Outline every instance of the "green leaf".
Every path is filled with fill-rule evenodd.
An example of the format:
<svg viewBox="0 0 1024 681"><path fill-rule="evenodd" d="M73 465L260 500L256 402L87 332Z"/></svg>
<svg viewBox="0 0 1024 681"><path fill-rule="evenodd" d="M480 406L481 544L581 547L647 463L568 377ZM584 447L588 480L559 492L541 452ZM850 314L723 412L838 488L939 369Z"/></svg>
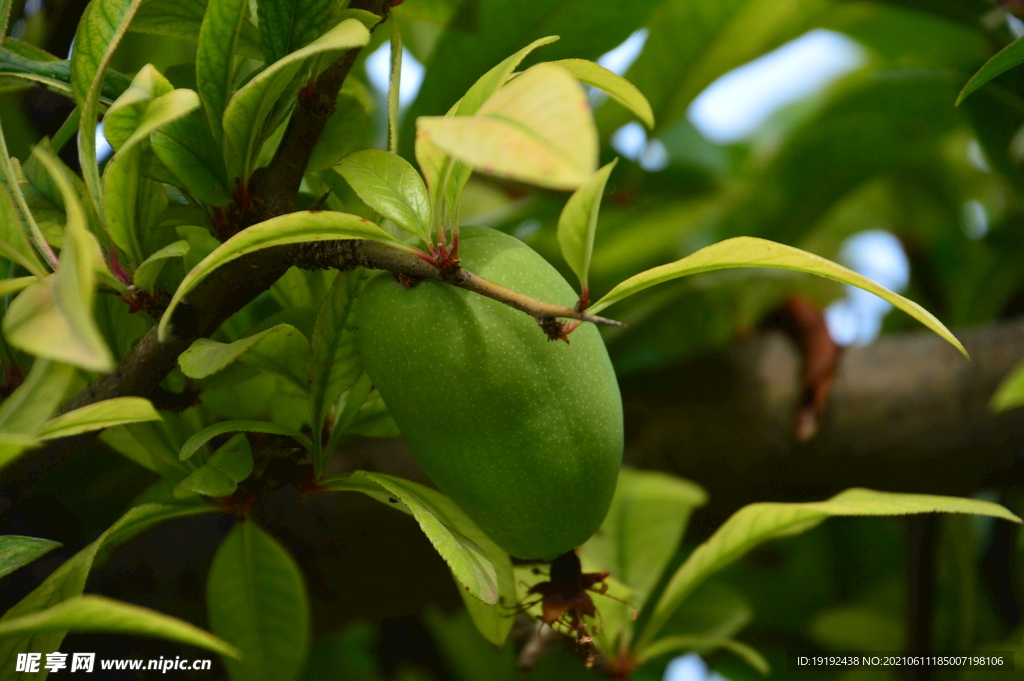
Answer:
<svg viewBox="0 0 1024 681"><path fill-rule="evenodd" d="M563 67L582 83L602 90L611 98L626 108L641 120L647 128L651 129L655 127L654 114L650 104L641 92L634 85L624 78L591 61L580 59L567 59L551 62L557 65Z"/></svg>
<svg viewBox="0 0 1024 681"><path fill-rule="evenodd" d="M199 98L192 90L178 89L157 97L148 103L135 128L107 164L103 177L105 215L107 232L116 245L126 254L133 266L139 264L144 258L137 221L137 199L139 195L140 167L142 150L140 145L151 133L199 108Z"/></svg>
<svg viewBox="0 0 1024 681"><path fill-rule="evenodd" d="M309 451L312 451L312 444L306 436L295 430L273 422L236 419L220 422L204 428L195 433L182 445L179 455L179 460L184 461L191 457L204 445L210 440L220 435L233 432L252 432L276 434L290 436Z"/></svg>
<svg viewBox="0 0 1024 681"><path fill-rule="evenodd" d="M545 36L561 35L563 39L543 52L546 59L576 58L595 59L627 39L664 0L604 0L596 12L592 0L475 0L461 3L441 36L426 65L426 74L418 97L407 116L412 120L423 115L439 115L466 92L482 73L522 46Z"/></svg>
<svg viewBox="0 0 1024 681"><path fill-rule="evenodd" d="M32 284L38 282L38 278L34 276L18 277L17 278L0 280L0 296L6 296L20 292Z"/></svg>
<svg viewBox="0 0 1024 681"><path fill-rule="evenodd" d="M211 630L241 651L242 661L224 660L232 681L293 681L301 673L309 647L310 629L310 612L307 593L300 570L287 551L251 520L237 524L215 554L207 584L207 603Z"/></svg>
<svg viewBox="0 0 1024 681"><path fill-rule="evenodd" d="M1 578L38 559L55 549L62 546L61 543L46 539L12 535L0 536L0 578Z"/></svg>
<svg viewBox="0 0 1024 681"><path fill-rule="evenodd" d="M631 606L642 610L671 559L676 554L692 512L708 500L703 489L688 481L663 473L622 468L611 507L600 529L581 549L581 555L588 563L608 572L631 589Z"/></svg>
<svg viewBox="0 0 1024 681"><path fill-rule="evenodd" d="M580 280L583 298L589 297L589 289L588 278L600 208L608 178L617 164L617 158L599 170L572 195L563 210L559 219L557 236L563 257Z"/></svg>
<svg viewBox="0 0 1024 681"><path fill-rule="evenodd" d="M154 153L185 189L194 197L213 206L223 206L230 200L231 192L228 185L227 172L220 145L214 138L205 116L200 111L194 111L188 115L171 123L151 135L151 147Z"/></svg>
<svg viewBox="0 0 1024 681"><path fill-rule="evenodd" d="M382 474L358 471L348 476L321 481L319 489L338 491L358 491L413 515L421 529L450 568L457 582L471 595L484 604L493 606L502 601L509 607L516 601L510 558L499 548L449 499L441 493L409 481ZM493 612L481 610L473 615L486 617L489 631L482 631L486 636L503 639L512 623L499 621Z"/></svg>
<svg viewBox="0 0 1024 681"><path fill-rule="evenodd" d="M9 154L2 126L0 124L0 182L11 195L17 208L28 227L30 237L35 247L51 269L56 269L58 265L57 258L47 242L45 236L38 225L21 189L21 169L17 167L17 159L12 158ZM0 218L6 218L0 214Z"/></svg>
<svg viewBox="0 0 1024 681"><path fill-rule="evenodd" d="M201 25L207 10L207 2L203 0L144 0L133 20L129 30L133 32L162 36L196 44L199 40ZM251 22L247 20L241 23L236 48L237 54L263 61L264 57L259 44L259 32Z"/></svg>
<svg viewBox="0 0 1024 681"><path fill-rule="evenodd" d="M174 497L185 498L193 494L199 494L211 497L225 497L234 493L238 483L244 480L252 473L253 461L250 445L244 433L234 436L214 453L206 463L183 479L174 489Z"/></svg>
<svg viewBox="0 0 1024 681"><path fill-rule="evenodd" d="M364 270L352 270L338 273L319 310L310 346L307 374L307 380L314 448L314 465L319 476L331 451L323 452L320 446L321 438L315 435L321 433L330 408L342 395L352 387L362 374L363 369L356 344L356 330L353 309L354 304L367 278Z"/></svg>
<svg viewBox="0 0 1024 681"><path fill-rule="evenodd" d="M0 622L0 638L66 631L117 633L161 638L202 648L233 657L239 657L239 651L220 639L184 621L141 607L98 596L87 595L70 598L50 608L24 616Z"/></svg>
<svg viewBox="0 0 1024 681"><path fill-rule="evenodd" d="M178 240L158 250L148 257L138 266L133 274L133 283L140 289L153 294L156 281L164 265L168 259L183 257L189 252L190 246L188 240Z"/></svg>
<svg viewBox="0 0 1024 681"><path fill-rule="evenodd" d="M15 52L5 47L0 53L0 77L4 77L22 80L29 84L39 83L71 97L74 93L71 83L71 60L35 59ZM109 104L116 100L130 84L130 78L118 72L108 69L105 74L99 95L101 102ZM15 41L9 40L8 45Z"/></svg>
<svg viewBox="0 0 1024 681"><path fill-rule="evenodd" d="M95 135L105 70L142 0L91 0L79 22L71 58L70 73L75 99L81 111L79 143L79 155L83 176L97 210L102 211L104 205L97 161Z"/></svg>
<svg viewBox="0 0 1024 681"><path fill-rule="evenodd" d="M998 412L1006 411L1024 404L1024 363L1017 365L1003 381L991 399L991 408Z"/></svg>
<svg viewBox="0 0 1024 681"><path fill-rule="evenodd" d="M201 24L196 55L196 77L197 87L214 140L218 145L222 145L224 113L236 84L236 63L235 56L238 49L242 27L247 23L246 16L248 9L247 0L210 0Z"/></svg>
<svg viewBox="0 0 1024 681"><path fill-rule="evenodd" d="M326 465L326 462L334 452L344 433L354 424L362 409L367 403L373 390L372 382L364 371L338 402L334 405L335 419L326 447L322 449L318 458Z"/></svg>
<svg viewBox="0 0 1024 681"><path fill-rule="evenodd" d="M60 415L43 423L36 435L43 439L55 439L129 423L160 420L161 416L147 399L136 397L120 397L97 402Z"/></svg>
<svg viewBox="0 0 1024 681"><path fill-rule="evenodd" d="M770 675L771 668L764 656L755 649L748 645L732 639L714 638L695 636L674 636L660 639L646 648L642 656L636 659L636 664L640 666L653 659L665 655L698 650L703 654L708 654L718 649L724 649L734 653L758 672L764 676Z"/></svg>
<svg viewBox="0 0 1024 681"><path fill-rule="evenodd" d="M343 21L312 43L286 56L270 65L251 80L230 99L223 116L224 142L224 157L227 164L229 178L240 178L246 183L258 154L257 143L263 131L262 127L278 98L308 60L315 56L326 55L365 45L369 39L369 32L362 23L354 18Z"/></svg>
<svg viewBox="0 0 1024 681"><path fill-rule="evenodd" d="M929 312L916 303L894 293L861 275L833 262L793 247L753 237L736 237L709 246L673 263L660 266L634 276L620 283L590 308L589 312L596 314L620 300L657 284L684 276L729 268L757 267L783 269L808 273L858 287L875 294L919 321L955 347L966 356L967 352L953 334Z"/></svg>
<svg viewBox="0 0 1024 681"><path fill-rule="evenodd" d="M551 44L559 40L559 36L546 36L535 40L505 59L489 70L470 87L456 105L455 115L467 116L476 114L487 101L505 85L521 62L535 50L543 46Z"/></svg>
<svg viewBox="0 0 1024 681"><path fill-rule="evenodd" d="M42 357L67 362L91 371L109 371L115 364L92 315L95 292L96 267L100 262L96 242L88 231L84 209L63 170L51 154L38 147L33 153L49 172L60 191L67 213L67 222L59 269L56 273L24 290L11 304L3 321L3 331L11 345Z"/></svg>
<svg viewBox="0 0 1024 681"><path fill-rule="evenodd" d="M367 149L350 155L334 168L349 184L363 202L376 211L429 244L430 240L431 216L430 199L422 178L406 160L395 154L375 149Z"/></svg>
<svg viewBox="0 0 1024 681"><path fill-rule="evenodd" d="M17 209L5 185L0 182L0 255L20 265L37 277L44 277L49 272L42 263L32 245Z"/></svg>
<svg viewBox="0 0 1024 681"><path fill-rule="evenodd" d="M526 71L499 90L473 116L439 117L423 117L418 120L418 133L426 136L449 155L485 173L556 189L576 189L597 170L597 134L586 94L580 85L565 69L549 64L541 64Z"/></svg>
<svg viewBox="0 0 1024 681"><path fill-rule="evenodd" d="M251 252L271 247L296 243L348 239L366 239L409 249L371 221L348 214L329 211L293 213L268 220L248 228L232 237L194 267L184 278L160 321L159 329L160 339L166 341L170 332L169 326L174 310L184 297L216 269Z"/></svg>
<svg viewBox="0 0 1024 681"><path fill-rule="evenodd" d="M131 84L109 108L104 116L104 136L115 150L119 150L137 129L146 113L147 106L153 99L169 93L174 90L173 84L152 65L146 64L134 77Z"/></svg>
<svg viewBox="0 0 1024 681"><path fill-rule="evenodd" d="M304 391L307 387L306 373L310 344L299 330L289 324L280 324L255 335L227 344L207 339L197 339L179 358L179 364L186 376L193 378L204 378L223 369L238 359L281 376Z"/></svg>
<svg viewBox="0 0 1024 681"><path fill-rule="evenodd" d="M12 620L37 613L67 600L81 595L87 578L98 553L118 545L159 523L172 518L194 515L215 510L213 506L168 506L157 504L147 504L132 508L106 531L49 575L43 583L0 617L0 627ZM65 630L60 630L0 639L0 659L11 660L16 659L17 653L32 652L48 653L58 650L65 634ZM15 678L42 678L34 674Z"/></svg>
<svg viewBox="0 0 1024 681"><path fill-rule="evenodd" d="M999 75L1024 62L1024 39L1018 38L986 62L979 71L975 73L959 93L956 103L958 105L973 92Z"/></svg>
<svg viewBox="0 0 1024 681"><path fill-rule="evenodd" d="M804 532L813 528L830 516L884 516L929 513L965 513L1000 518L1019 523L1020 519L1003 506L980 500L927 495L889 493L856 488L845 491L826 501L805 503L760 503L748 505L735 513L706 541L697 548L671 578L641 635L634 653L642 658L646 648L693 590L707 578L763 542Z"/></svg>
<svg viewBox="0 0 1024 681"><path fill-rule="evenodd" d="M320 36L326 27L331 26L335 15L335 3L330 0L264 0L258 3L259 32L266 63L271 64L302 48Z"/></svg>

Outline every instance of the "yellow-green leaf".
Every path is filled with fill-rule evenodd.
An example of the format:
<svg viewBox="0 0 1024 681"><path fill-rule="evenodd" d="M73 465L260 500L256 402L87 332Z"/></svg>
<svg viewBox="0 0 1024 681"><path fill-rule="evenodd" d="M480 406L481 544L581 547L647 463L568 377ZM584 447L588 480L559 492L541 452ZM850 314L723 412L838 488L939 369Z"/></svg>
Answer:
<svg viewBox="0 0 1024 681"><path fill-rule="evenodd" d="M252 432L276 434L290 436L308 450L312 450L312 444L306 436L288 427L271 422L235 419L217 423L202 429L195 433L182 445L179 455L179 460L183 461L188 459L210 440L219 435L240 432Z"/></svg>
<svg viewBox="0 0 1024 681"><path fill-rule="evenodd" d="M120 397L94 403L66 413L51 419L42 424L37 434L41 439L55 439L129 423L160 420L161 416L147 399L136 397Z"/></svg>
<svg viewBox="0 0 1024 681"><path fill-rule="evenodd" d="M20 265L30 272L38 277L45 276L48 272L40 260L32 246L18 211L4 183L0 183L0 255Z"/></svg>
<svg viewBox="0 0 1024 681"><path fill-rule="evenodd" d="M168 259L185 256L191 248L188 240L178 240L156 251L140 264L133 274L133 283L140 289L152 293L154 289L156 280Z"/></svg>
<svg viewBox="0 0 1024 681"><path fill-rule="evenodd" d="M566 69L582 83L602 90L611 98L629 110L641 120L647 128L653 129L655 124L654 114L651 105L641 92L634 85L624 78L591 61L580 59L566 59L552 62Z"/></svg>
<svg viewBox="0 0 1024 681"><path fill-rule="evenodd" d="M47 609L19 617L0 621L0 638L41 633L64 632L92 632L115 633L162 638L194 646L237 658L241 655L237 649L215 636L186 622L146 608L94 595L84 595L67 599Z"/></svg>
<svg viewBox="0 0 1024 681"><path fill-rule="evenodd" d="M830 516L889 516L928 513L958 513L988 516L1021 523L1021 519L1001 505L974 499L927 495L890 493L856 488L845 491L826 501L806 503L760 503L748 505L735 513L706 541L695 550L671 578L644 629L634 653L642 658L644 651L684 601L700 583L759 544L772 539L799 534L815 527Z"/></svg>
<svg viewBox="0 0 1024 681"><path fill-rule="evenodd" d="M107 371L113 367L113 358L97 326L92 314L95 291L96 268L103 264L98 258L95 240L87 230L85 212L62 167L49 152L37 147L34 154L51 175L64 200L67 218L64 242L58 271L24 290L12 303L3 321L3 332L12 345L38 356L67 362L91 371Z"/></svg>
<svg viewBox="0 0 1024 681"><path fill-rule="evenodd" d="M578 82L563 68L549 64L539 64L526 71L492 95L473 116L423 117L418 120L418 134L426 136L446 153L482 172L555 189L575 189L584 183L597 169L598 138L586 94Z"/></svg>
<svg viewBox="0 0 1024 681"><path fill-rule="evenodd" d="M313 212L293 213L268 220L248 228L232 237L194 267L184 278L160 321L159 332L161 340L166 340L169 334L170 320L175 309L184 297L216 269L249 253L266 248L295 243L347 239L364 239L392 244L398 247L407 248L378 226L371 222L353 215L329 211Z"/></svg>
<svg viewBox="0 0 1024 681"><path fill-rule="evenodd" d="M563 210L559 219L557 235L562 254L567 263L580 280L583 294L588 293L588 276L600 207L608 178L617 163L616 159L602 168L583 184L570 198Z"/></svg>
<svg viewBox="0 0 1024 681"><path fill-rule="evenodd" d="M869 279L829 260L793 247L753 237L736 237L709 246L673 263L660 266L634 276L620 283L587 310L595 315L616 302L652 286L681 277L715 270L752 267L783 269L813 274L857 287L875 294L916 319L950 343L966 356L966 351L953 334L936 318L921 306L891 291Z"/></svg>

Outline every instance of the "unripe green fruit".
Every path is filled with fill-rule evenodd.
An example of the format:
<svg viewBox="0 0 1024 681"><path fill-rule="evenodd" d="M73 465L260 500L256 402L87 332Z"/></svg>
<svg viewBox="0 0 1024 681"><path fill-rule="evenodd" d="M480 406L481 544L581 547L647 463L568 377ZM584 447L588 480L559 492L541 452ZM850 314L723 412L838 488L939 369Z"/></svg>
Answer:
<svg viewBox="0 0 1024 681"><path fill-rule="evenodd" d="M426 280L408 290L386 274L371 281L360 300L358 339L365 368L419 461L433 481L511 555L526 559L551 559L585 542L602 523L612 498L623 447L623 421L621 399L616 378L601 337L594 326L586 323L570 334L571 344L550 341L530 316L498 302L449 285ZM543 301L572 306L577 298L572 288L550 264L515 237L480 227L463 227L458 255L464 268L494 282Z"/></svg>

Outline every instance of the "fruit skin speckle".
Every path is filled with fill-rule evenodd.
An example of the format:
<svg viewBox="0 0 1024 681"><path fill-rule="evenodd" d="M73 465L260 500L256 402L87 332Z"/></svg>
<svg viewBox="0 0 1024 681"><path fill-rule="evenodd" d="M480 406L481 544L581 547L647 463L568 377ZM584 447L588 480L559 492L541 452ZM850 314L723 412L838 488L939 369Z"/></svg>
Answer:
<svg viewBox="0 0 1024 681"><path fill-rule="evenodd" d="M365 367L419 461L434 482L511 555L525 559L552 559L585 542L602 523L612 497L623 450L622 406L617 380L597 328L586 323L573 333L570 344L549 342L532 317L495 301L430 280L408 290L385 274L371 281L359 303L359 343ZM548 262L514 237L482 227L463 227L459 255L465 268L500 284L545 301L572 306L578 295Z"/></svg>

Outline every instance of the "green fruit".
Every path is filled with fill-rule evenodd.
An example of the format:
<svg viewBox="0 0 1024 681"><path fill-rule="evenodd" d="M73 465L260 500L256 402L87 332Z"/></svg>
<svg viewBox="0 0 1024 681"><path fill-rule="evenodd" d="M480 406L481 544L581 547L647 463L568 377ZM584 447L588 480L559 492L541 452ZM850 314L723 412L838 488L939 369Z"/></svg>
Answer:
<svg viewBox="0 0 1024 681"><path fill-rule="evenodd" d="M551 559L585 542L602 523L612 498L623 448L622 406L617 381L601 337L594 326L586 323L570 334L571 344L550 341L530 316L488 298L440 283L426 280L408 290L386 274L371 281L360 301L359 342L365 368L419 461L433 481L511 555L526 559ZM540 300L570 306L577 300L573 289L550 264L516 238L487 228L463 227L458 255L463 266L476 274Z"/></svg>

